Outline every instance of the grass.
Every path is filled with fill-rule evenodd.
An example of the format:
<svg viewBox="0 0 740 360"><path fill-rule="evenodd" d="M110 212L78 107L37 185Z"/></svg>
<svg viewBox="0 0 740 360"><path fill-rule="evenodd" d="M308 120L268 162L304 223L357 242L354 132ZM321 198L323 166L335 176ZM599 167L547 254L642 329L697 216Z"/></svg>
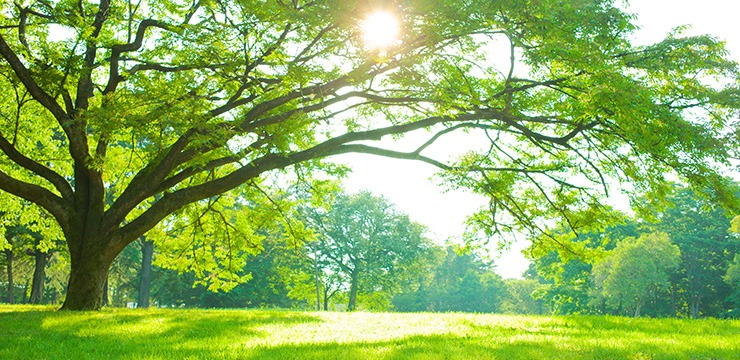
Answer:
<svg viewBox="0 0 740 360"><path fill-rule="evenodd" d="M58 312L49 307L0 305L0 359L374 359L569 359L740 359L740 321L715 320L639 319L612 317L547 317L459 314L341 313L247 310L144 310L108 309L98 312Z"/></svg>

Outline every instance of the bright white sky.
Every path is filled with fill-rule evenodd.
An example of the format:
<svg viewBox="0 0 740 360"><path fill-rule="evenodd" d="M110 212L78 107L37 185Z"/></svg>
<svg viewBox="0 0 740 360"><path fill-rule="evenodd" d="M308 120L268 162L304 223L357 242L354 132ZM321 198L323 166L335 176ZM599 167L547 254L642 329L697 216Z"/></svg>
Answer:
<svg viewBox="0 0 740 360"><path fill-rule="evenodd" d="M344 183L348 192L355 192L367 189L378 195L386 196L413 219L430 227L433 238L442 245L448 238L459 238L463 231L462 223L467 216L486 203L486 199L459 191L441 193L442 189L428 180L435 172L435 167L419 162L383 158L367 155L346 155L334 158L338 162L345 162L353 168L353 172ZM637 24L642 28L636 35L636 44L653 43L662 40L671 29L684 24L693 25L688 34L710 34L726 41L732 57L740 62L740 21L736 20L740 3L733 0L705 0L698 2L694 0L631 0L627 8L629 12L638 14ZM497 272L505 278L519 278L529 263L520 252L527 246L526 241L521 241L495 259Z"/></svg>

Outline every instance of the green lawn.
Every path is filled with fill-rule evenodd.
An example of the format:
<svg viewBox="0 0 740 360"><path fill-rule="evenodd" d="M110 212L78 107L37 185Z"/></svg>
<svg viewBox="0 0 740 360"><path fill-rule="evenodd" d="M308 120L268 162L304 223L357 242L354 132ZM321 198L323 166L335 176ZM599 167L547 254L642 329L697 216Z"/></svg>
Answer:
<svg viewBox="0 0 740 360"><path fill-rule="evenodd" d="M98 312L57 312L48 307L0 305L0 359L374 359L650 359L740 359L740 321L652 319L636 319L612 317L544 317L460 314L339 313L245 310L142 310L108 309Z"/></svg>

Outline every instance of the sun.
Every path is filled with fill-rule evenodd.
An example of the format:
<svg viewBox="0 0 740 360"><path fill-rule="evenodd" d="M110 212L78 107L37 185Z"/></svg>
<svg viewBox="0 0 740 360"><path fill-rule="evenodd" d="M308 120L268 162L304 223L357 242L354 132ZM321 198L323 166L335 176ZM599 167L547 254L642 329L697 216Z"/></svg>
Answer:
<svg viewBox="0 0 740 360"><path fill-rule="evenodd" d="M361 23L361 28L363 32L364 39L368 46L378 49L384 49L398 42L399 28L399 21L391 14L384 11L379 11L372 14Z"/></svg>

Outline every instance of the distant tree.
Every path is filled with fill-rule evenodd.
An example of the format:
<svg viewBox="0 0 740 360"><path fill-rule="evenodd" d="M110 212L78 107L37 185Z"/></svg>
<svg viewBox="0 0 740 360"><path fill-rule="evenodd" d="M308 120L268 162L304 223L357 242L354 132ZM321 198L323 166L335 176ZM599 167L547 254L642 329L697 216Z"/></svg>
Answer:
<svg viewBox="0 0 740 360"><path fill-rule="evenodd" d="M727 310L725 315L734 318L740 318L740 251L735 256L732 262L728 265L726 273L724 277L725 282L731 285L732 291L730 295L728 296L727 301L731 304L732 308ZM740 216L736 216L731 221L731 225L728 232L732 238L736 241L740 240Z"/></svg>
<svg viewBox="0 0 740 360"><path fill-rule="evenodd" d="M281 266L283 276L290 287L289 297L315 305L311 308L329 310L332 303L340 302L346 287L347 280L344 273L331 270L330 260L321 256L318 250L318 240L288 250L295 251L295 256L288 257L288 262L294 264L290 266Z"/></svg>
<svg viewBox="0 0 740 360"><path fill-rule="evenodd" d="M584 314L590 312L589 303L590 277L592 266L586 261L576 259L562 260L555 250L546 255L536 258L533 264L542 278L542 284L534 294L536 298L544 301L554 314Z"/></svg>
<svg viewBox="0 0 740 360"><path fill-rule="evenodd" d="M506 283L499 275L494 272L492 265L481 260L479 256L469 251L461 253L454 247L449 246L444 249L441 259L426 275L430 280L418 280L419 286L415 289L408 289L395 295L393 299L394 308L399 311L445 311L478 312L492 313L501 311L501 304L508 295Z"/></svg>
<svg viewBox="0 0 740 360"><path fill-rule="evenodd" d="M322 263L327 264L329 272L342 273L348 295L347 310L356 310L358 302L358 294L367 293L375 293L392 294L398 280L428 246L428 240L424 238L425 228L421 225L410 221L407 215L400 212L387 199L374 196L368 192L361 192L353 195L345 194L338 195L330 210L326 211L315 209L305 211L309 226L314 227L317 232L317 251Z"/></svg>
<svg viewBox="0 0 740 360"><path fill-rule="evenodd" d="M17 251L14 247L14 242L11 235L9 238L6 232L6 244L2 250L3 258L4 256L6 278L7 290L7 295L6 299L7 303L11 304L15 304L15 286L14 267L14 263L16 256Z"/></svg>
<svg viewBox="0 0 740 360"><path fill-rule="evenodd" d="M139 243L142 253L142 259L139 277L138 303L137 307L144 308L148 308L150 305L150 299L152 275L152 266L154 251L154 241L143 236L139 239Z"/></svg>
<svg viewBox="0 0 740 360"><path fill-rule="evenodd" d="M721 314L724 300L730 291L726 283L722 281L722 276L727 272L727 267L737 250L735 241L726 231L731 225L724 210L704 201L692 190L684 187L676 186L667 198L667 208L658 214L659 221L656 225L657 230L668 233L671 241L680 248L681 256L681 265L678 272L672 277L672 298L685 296L685 301L688 305L688 315L696 319L702 314L716 316ZM674 299L673 303L682 303L683 299Z"/></svg>
<svg viewBox="0 0 740 360"><path fill-rule="evenodd" d="M32 287L29 299L29 303L34 304L41 304L43 300L46 281L46 268L54 253L54 248L43 248L44 243L39 233L35 233L31 235L33 239L33 243L31 248L26 250L26 254L33 257L34 261L34 270L32 283ZM58 246L62 246L62 244L57 244Z"/></svg>
<svg viewBox="0 0 740 360"><path fill-rule="evenodd" d="M604 259L595 263L592 275L596 290L613 306L625 307L633 310L633 316L640 317L642 309L649 295L658 288L667 288L670 275L680 264L680 252L677 246L672 244L667 234L663 233L642 234L639 238L626 238L619 243L613 251Z"/></svg>
<svg viewBox="0 0 740 360"><path fill-rule="evenodd" d="M35 262L35 257L33 257L35 245L38 241L38 234L34 234L27 226L23 225L5 226L5 240L3 246L0 248L4 258L7 288L7 294L6 301L12 305L18 301L17 296L21 295L21 303L26 302L27 296L27 284L20 295L15 291L20 288L20 283L19 279L23 278L28 283L30 277L32 285L40 286L33 280L36 280L35 276L25 276L32 274L37 275L34 265L30 270L28 266L31 262ZM44 278L39 280L43 282Z"/></svg>
<svg viewBox="0 0 740 360"><path fill-rule="evenodd" d="M737 241L725 231L730 224L723 210L705 201L692 190L675 184L660 204L653 204L649 199L643 198L633 208L636 214L632 220L623 216L613 225L575 234L566 225L557 226L549 234L567 247L547 246L546 242L536 240L529 252L535 270L544 285L535 296L547 301L554 313L625 313L625 309L616 298L607 299L602 290L611 262L606 260L597 265L603 269L594 268L593 260L597 258L590 250L611 250L619 240L628 237L637 237L654 232L665 232L679 248L681 255L680 265L671 275L668 288L656 287L645 303L640 313L652 316L720 316L727 308L726 300L732 290L722 279L733 256L737 251Z"/></svg>
<svg viewBox="0 0 740 360"><path fill-rule="evenodd" d="M546 242L538 240L528 249L527 256L533 261L528 271L530 277L538 279L542 284L535 293L535 297L545 302L553 314L574 314L605 313L604 303L599 303L592 298L592 279L593 261L600 252L613 249L617 240L632 236L639 236L639 223L618 212L612 212L612 225L602 229L597 228L574 234L567 224L562 224L551 231L547 236L557 237L561 243L568 244L566 248L548 246Z"/></svg>
<svg viewBox="0 0 740 360"><path fill-rule="evenodd" d="M242 271L249 273L248 280L235 286L229 292L221 291L215 292L208 289L208 285L200 281L193 271L186 271L180 272L172 269L159 267L156 260L152 270L152 286L151 295L152 301L161 306L177 306L215 308L254 308L271 307L290 308L302 305L304 299L296 299L289 296L292 285L292 275L300 274L304 261L296 257L294 246L284 242L284 239L268 237L261 244L265 250L247 257Z"/></svg>
<svg viewBox="0 0 740 360"><path fill-rule="evenodd" d="M126 247L116 258L109 270L107 285L109 302L107 306L123 307L128 305L128 303L135 303L138 297L139 276L141 268L141 260L142 254L139 242L133 242Z"/></svg>
<svg viewBox="0 0 740 360"><path fill-rule="evenodd" d="M543 285L537 279L505 279L506 290L506 294L500 305L500 312L508 314L527 315L545 315L550 314L549 308L545 301L535 295L542 289Z"/></svg>
<svg viewBox="0 0 740 360"><path fill-rule="evenodd" d="M732 317L736 318L740 318L740 254L737 254L732 262L729 266L726 274L724 278L725 281L732 286L734 291L729 295L727 300L732 303L733 307L729 312L733 314Z"/></svg>

